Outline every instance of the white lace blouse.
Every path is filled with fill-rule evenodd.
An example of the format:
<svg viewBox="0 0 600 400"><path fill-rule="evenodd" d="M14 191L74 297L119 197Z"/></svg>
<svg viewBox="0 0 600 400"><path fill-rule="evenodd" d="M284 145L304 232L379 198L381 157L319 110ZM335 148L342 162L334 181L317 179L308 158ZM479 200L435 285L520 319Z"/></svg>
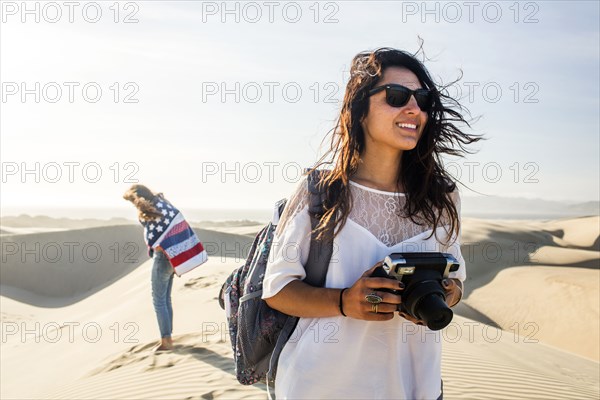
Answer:
<svg viewBox="0 0 600 400"><path fill-rule="evenodd" d="M276 399L309 399L321 398L436 399L440 394L441 372L441 336L439 331L431 331L427 327L414 324L397 315L392 320L383 322L367 321L340 316L324 318L301 318L292 336L281 353L275 384ZM458 271L450 273L450 277L464 281L466 277L465 263L460 250L460 233L446 244L449 228L446 224L438 227L435 235L427 239L431 232L431 226L414 224L409 218L399 216L405 198L404 194L381 191L349 181L352 206L347 222L334 240L334 251L326 277L325 288L349 288L368 269L392 252L439 251L453 254L461 264ZM308 258L311 225L308 210L308 188L304 178L291 198L278 224L263 284L262 299L274 296L293 279L305 279L304 265ZM452 194L460 216L460 194L455 190Z"/></svg>

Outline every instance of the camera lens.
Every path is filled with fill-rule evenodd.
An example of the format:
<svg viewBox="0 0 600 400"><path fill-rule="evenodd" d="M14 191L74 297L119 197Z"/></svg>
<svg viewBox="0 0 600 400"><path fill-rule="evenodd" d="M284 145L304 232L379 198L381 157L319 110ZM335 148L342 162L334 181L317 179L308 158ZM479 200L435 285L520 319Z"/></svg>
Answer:
<svg viewBox="0 0 600 400"><path fill-rule="evenodd" d="M451 321L453 317L453 311L446 305L444 291L438 280L426 280L417 283L407 291L405 305L408 310L410 315L425 322L429 329L434 330L440 330L447 326Z"/></svg>
<svg viewBox="0 0 600 400"><path fill-rule="evenodd" d="M418 306L417 311L421 319L425 321L429 329L434 330L440 330L447 326L451 321L453 317L453 312L446 304L443 297L436 293L428 295L421 299L421 301Z"/></svg>

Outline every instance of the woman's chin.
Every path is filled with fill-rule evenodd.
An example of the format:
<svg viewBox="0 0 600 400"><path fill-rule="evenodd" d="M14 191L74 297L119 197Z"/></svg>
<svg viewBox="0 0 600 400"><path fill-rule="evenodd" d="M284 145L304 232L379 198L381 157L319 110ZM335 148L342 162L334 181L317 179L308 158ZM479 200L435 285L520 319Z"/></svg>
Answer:
<svg viewBox="0 0 600 400"><path fill-rule="evenodd" d="M394 143L394 147L399 150L406 151L410 151L417 147L418 139L414 138L407 137L403 137L402 139Z"/></svg>

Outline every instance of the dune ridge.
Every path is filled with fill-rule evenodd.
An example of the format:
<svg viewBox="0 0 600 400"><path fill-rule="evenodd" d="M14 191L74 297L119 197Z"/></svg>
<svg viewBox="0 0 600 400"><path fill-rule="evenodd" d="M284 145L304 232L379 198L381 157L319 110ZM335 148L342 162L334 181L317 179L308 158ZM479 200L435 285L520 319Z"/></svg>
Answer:
<svg viewBox="0 0 600 400"><path fill-rule="evenodd" d="M139 225L118 225L51 232L33 233L1 236L0 243L2 250L2 267L0 271L0 280L4 288L2 295L24 302L45 307L65 306L89 296L127 275L149 259L146 245L143 239L143 228ZM195 228L194 230L202 241L209 255L214 257L231 256L241 259L246 257L253 239L247 235Z"/></svg>

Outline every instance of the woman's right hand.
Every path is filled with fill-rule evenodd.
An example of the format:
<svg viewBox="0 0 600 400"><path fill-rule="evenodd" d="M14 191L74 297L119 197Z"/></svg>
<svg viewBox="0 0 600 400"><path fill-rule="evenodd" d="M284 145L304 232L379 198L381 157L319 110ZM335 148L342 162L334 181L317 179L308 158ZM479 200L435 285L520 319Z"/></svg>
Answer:
<svg viewBox="0 0 600 400"><path fill-rule="evenodd" d="M376 321L385 321L390 320L394 317L394 313L398 311L398 306L401 302L401 296L378 290L376 289L382 289L403 290L402 283L394 279L375 277L371 277L375 269L384 263L380 261L368 270L364 272L360 278L348 289L344 292L342 301L344 313L349 317L363 320ZM376 314L372 309L373 305L366 300L366 296L373 293L383 298L382 302L378 304Z"/></svg>

